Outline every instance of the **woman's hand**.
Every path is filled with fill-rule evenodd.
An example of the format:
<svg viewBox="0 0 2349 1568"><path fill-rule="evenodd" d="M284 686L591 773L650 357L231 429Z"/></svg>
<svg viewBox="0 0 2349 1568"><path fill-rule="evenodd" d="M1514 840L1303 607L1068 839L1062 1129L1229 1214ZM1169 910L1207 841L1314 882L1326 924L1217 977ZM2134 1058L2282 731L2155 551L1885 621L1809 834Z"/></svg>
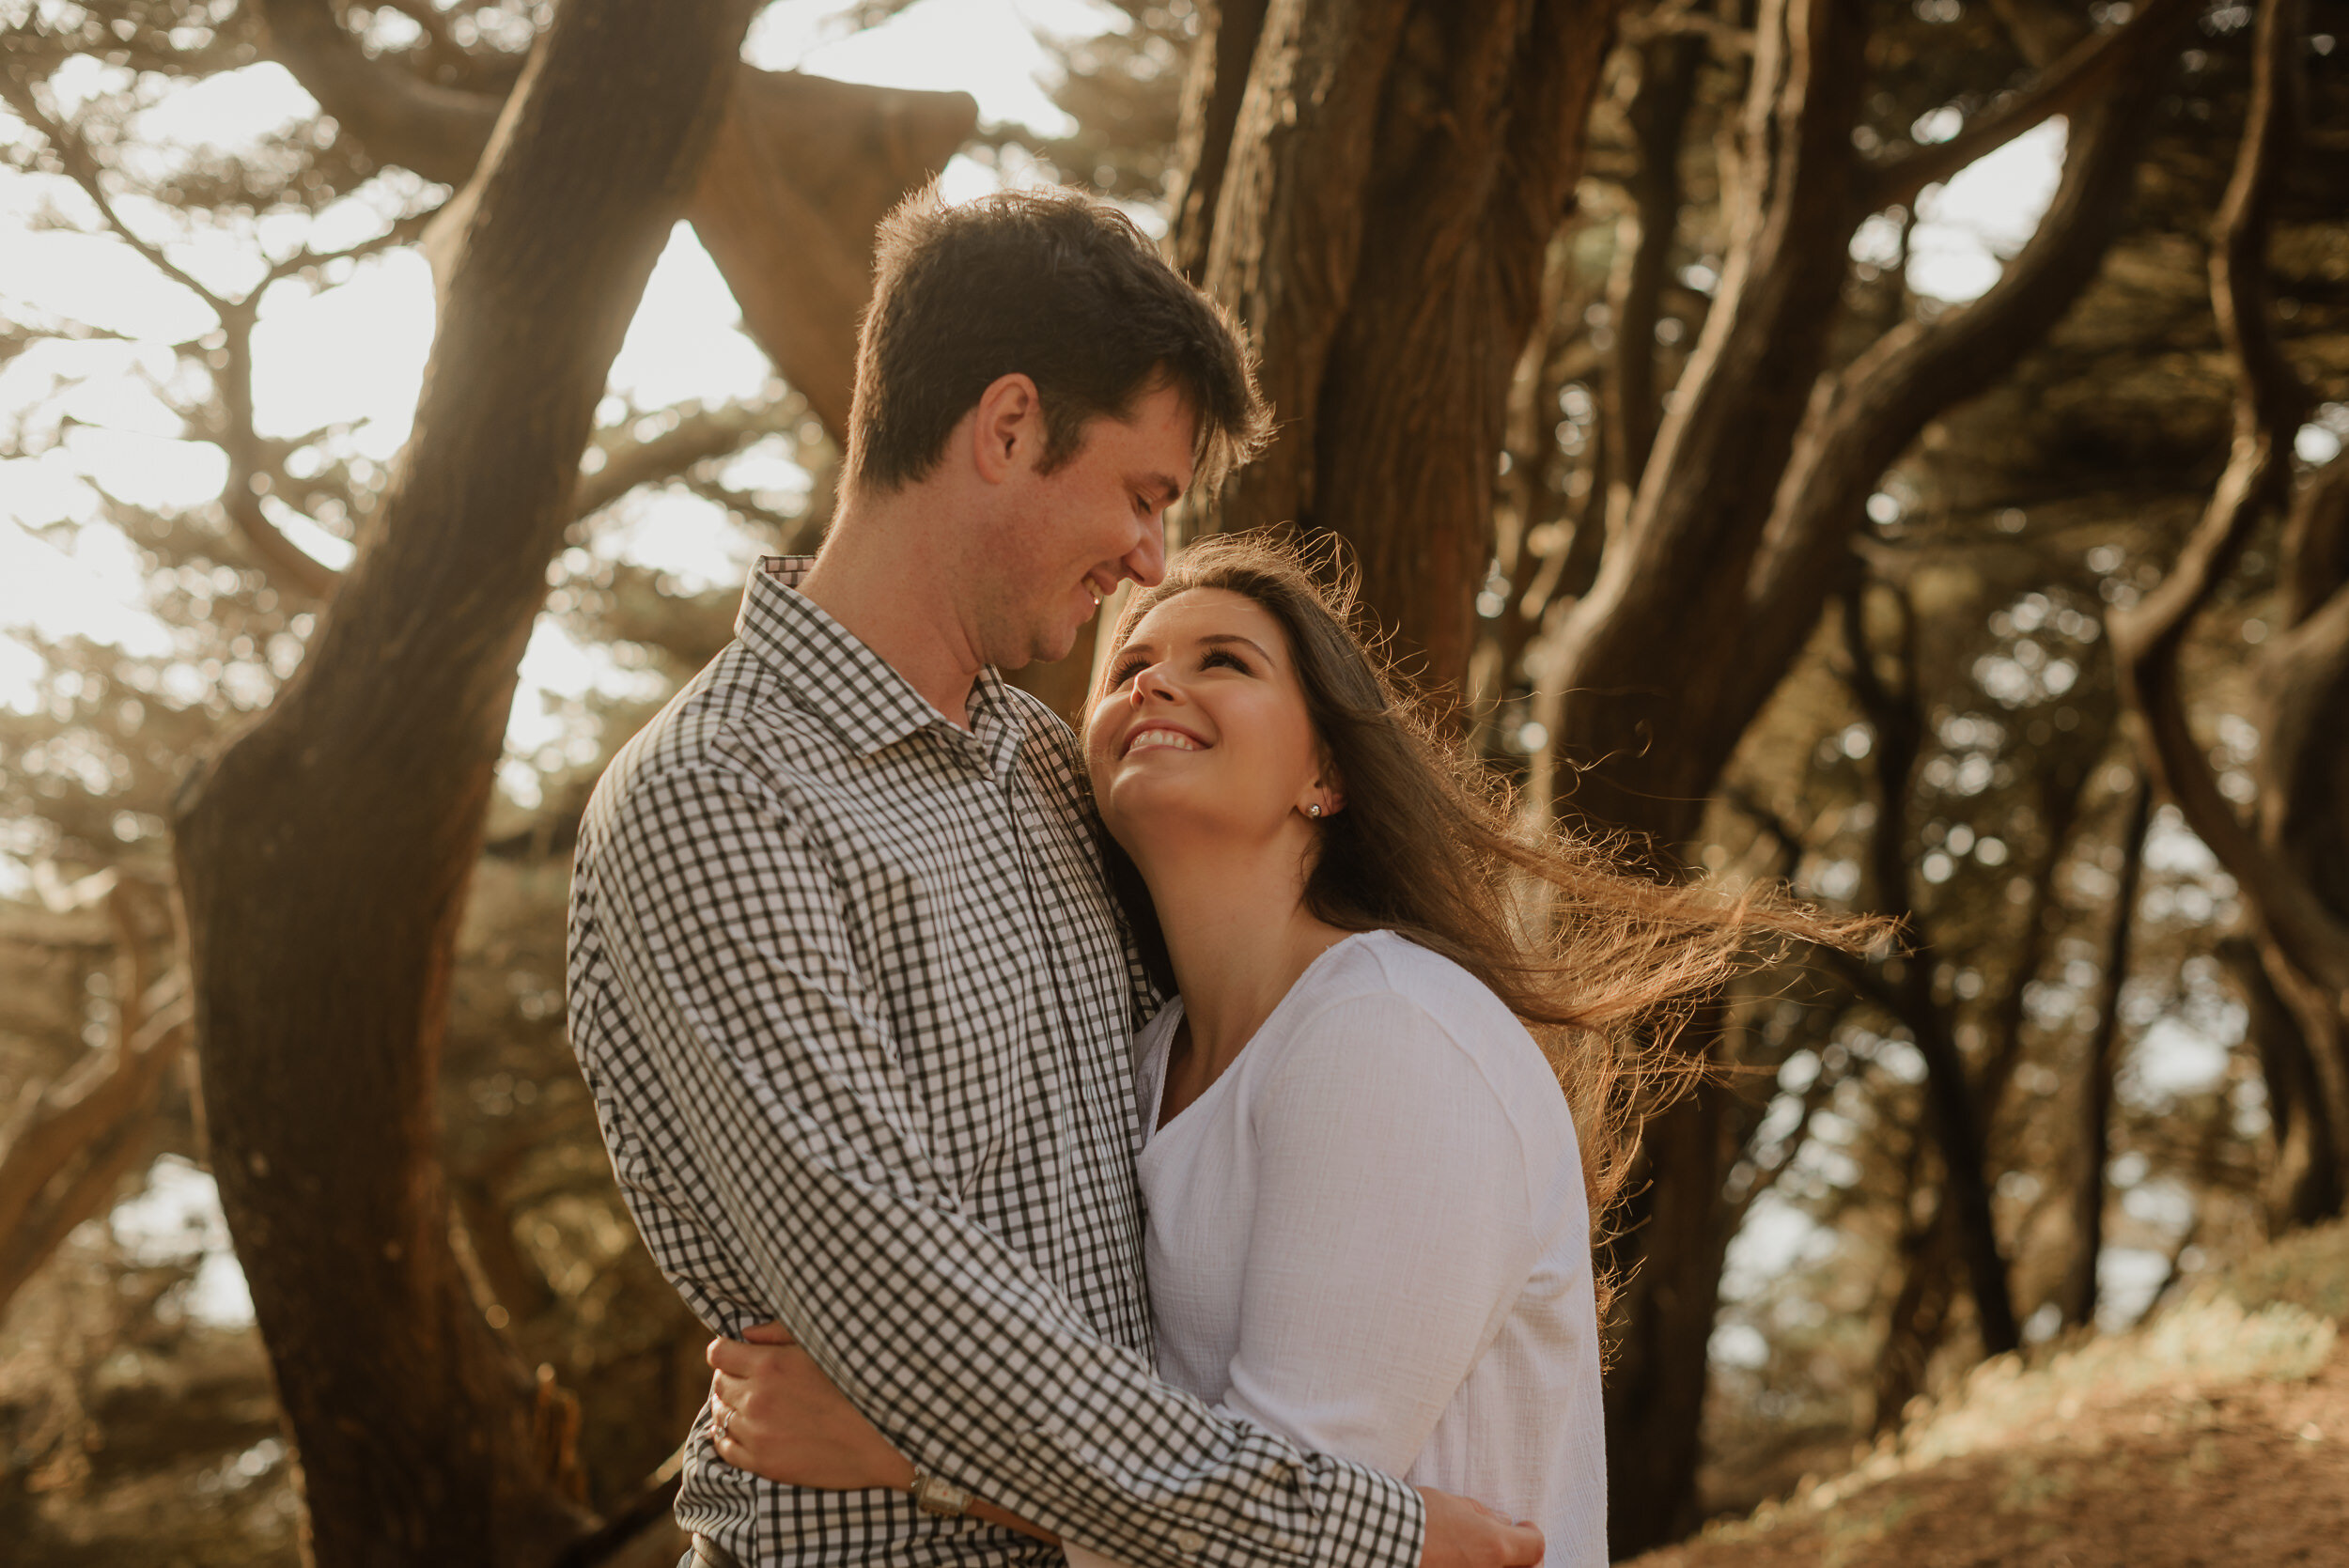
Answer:
<svg viewBox="0 0 2349 1568"><path fill-rule="evenodd" d="M706 1356L713 1370L711 1431L719 1455L734 1466L780 1483L819 1489L910 1488L914 1467L854 1407L780 1323L770 1323L746 1330L743 1341L712 1340Z"/></svg>

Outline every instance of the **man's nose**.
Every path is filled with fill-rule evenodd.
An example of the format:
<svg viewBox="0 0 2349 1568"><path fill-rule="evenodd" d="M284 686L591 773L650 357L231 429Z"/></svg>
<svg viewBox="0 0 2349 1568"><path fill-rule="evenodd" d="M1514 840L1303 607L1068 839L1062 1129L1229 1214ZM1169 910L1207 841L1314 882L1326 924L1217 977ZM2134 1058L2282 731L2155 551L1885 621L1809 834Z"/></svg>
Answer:
<svg viewBox="0 0 2349 1568"><path fill-rule="evenodd" d="M1163 580L1166 561L1164 536L1164 511L1159 511L1144 528L1142 540L1121 562L1125 573L1144 587L1154 587Z"/></svg>

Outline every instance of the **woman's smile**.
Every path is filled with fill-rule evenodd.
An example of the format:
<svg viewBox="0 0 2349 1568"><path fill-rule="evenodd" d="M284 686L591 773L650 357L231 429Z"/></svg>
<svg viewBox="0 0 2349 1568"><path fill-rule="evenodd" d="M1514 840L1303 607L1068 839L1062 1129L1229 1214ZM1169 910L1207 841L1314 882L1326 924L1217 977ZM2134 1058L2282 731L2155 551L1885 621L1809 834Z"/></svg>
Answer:
<svg viewBox="0 0 2349 1568"><path fill-rule="evenodd" d="M1154 722L1143 726L1128 738L1123 753L1129 756L1140 751L1157 749L1170 749L1190 752L1208 750L1209 743L1184 730L1162 722Z"/></svg>

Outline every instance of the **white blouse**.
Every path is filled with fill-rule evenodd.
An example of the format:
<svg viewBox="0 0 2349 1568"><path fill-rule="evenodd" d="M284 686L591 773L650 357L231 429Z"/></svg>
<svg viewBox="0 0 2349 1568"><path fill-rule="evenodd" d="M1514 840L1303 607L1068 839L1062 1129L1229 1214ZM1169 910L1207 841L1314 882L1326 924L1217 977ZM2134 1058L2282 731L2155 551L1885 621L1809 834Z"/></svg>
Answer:
<svg viewBox="0 0 2349 1568"><path fill-rule="evenodd" d="M1410 1483L1468 1496L1543 1529L1547 1568L1606 1563L1603 1421L1585 1190L1568 1108L1542 1050L1494 994L1459 966L1388 931L1349 936L1313 963L1230 1067L1195 1101L1155 1133L1178 1001L1136 1035L1136 1076L1144 1136L1138 1170L1147 1214L1146 1258L1161 1377L1174 1386L1321 1452L1371 1466ZM1072 1545L1075 1568L1103 1568L1099 1556Z"/></svg>

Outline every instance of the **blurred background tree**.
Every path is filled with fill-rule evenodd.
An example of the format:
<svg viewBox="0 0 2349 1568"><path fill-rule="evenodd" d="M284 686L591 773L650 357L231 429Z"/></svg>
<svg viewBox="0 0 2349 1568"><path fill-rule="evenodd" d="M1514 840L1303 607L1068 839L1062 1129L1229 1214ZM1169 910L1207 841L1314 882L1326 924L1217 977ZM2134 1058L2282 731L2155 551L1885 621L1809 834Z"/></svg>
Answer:
<svg viewBox="0 0 2349 1568"><path fill-rule="evenodd" d="M428 1302L488 1373L417 1430L503 1422L562 1540L661 1556L661 1464L702 1395L701 1337L635 1243L560 1033L561 905L572 825L603 759L727 636L743 557L819 536L869 215L963 146L950 182L1070 179L1125 200L1259 336L1284 446L1190 529L1293 521L1346 536L1403 655L1541 811L1636 838L1663 866L1789 880L1806 896L1908 922L1903 952L1754 977L1685 1036L1729 1070L1658 1124L1626 1230L1610 1442L1617 1548L1653 1545L1834 1462L1989 1352L2128 1321L2261 1237L2340 1212L2349 1117L2342 1090L2344 464L2349 427L2349 5L2051 0L1781 0L1463 8L1390 0L1094 6L1048 39L1059 126L972 121L969 101L742 70L661 268L706 253L770 364L719 396L651 396L617 367L586 426L576 491L497 510L506 532L430 534L475 512L393 463L383 421L294 426L256 407L272 313L430 253L446 292L463 272L450 203L552 8L431 0L376 8L220 3L27 7L4 40L20 224L96 236L186 298L163 332L8 293L0 387L14 526L135 562L140 630L16 629L26 674L0 718L0 1100L2 1519L34 1561L292 1559L298 1504L284 1420L303 1440L321 1544L403 1505L333 1490L381 1436L304 1429L303 1378L330 1405L403 1365L288 1367L299 1332L347 1286ZM381 824L383 842L295 871L283 907L236 914L212 962L288 1007L199 1093L182 930L223 901L179 895L165 831L190 765L267 709L311 656L367 519L500 566L507 624L464 668L478 852L452 838L462 911L397 963L349 910L397 846L406 753L366 732L416 650L354 641L324 689L352 723L340 765L285 751L253 782L316 841L336 819ZM267 1177L337 1148L406 1253L312 1195L315 1234L293 1257L251 1234ZM282 68L308 111L232 148L165 132L180 95ZM530 616L535 643L593 666L565 697L503 701ZM137 477L159 437L216 452L204 501ZM866 2L822 24L852 41L918 40L926 8ZM218 861L243 864L270 818L225 811ZM333 992L354 972L412 993L404 1012ZM1090 649L1023 681L1066 706ZM241 1272L214 1232L213 1178L230 1191ZM698 532L718 547L682 570L658 541ZM203 1108L225 1093L267 1110L226 1130ZM76 462L98 478L68 505L53 475ZM420 609L464 647L444 587ZM275 1391L239 1281L272 1337Z"/></svg>

